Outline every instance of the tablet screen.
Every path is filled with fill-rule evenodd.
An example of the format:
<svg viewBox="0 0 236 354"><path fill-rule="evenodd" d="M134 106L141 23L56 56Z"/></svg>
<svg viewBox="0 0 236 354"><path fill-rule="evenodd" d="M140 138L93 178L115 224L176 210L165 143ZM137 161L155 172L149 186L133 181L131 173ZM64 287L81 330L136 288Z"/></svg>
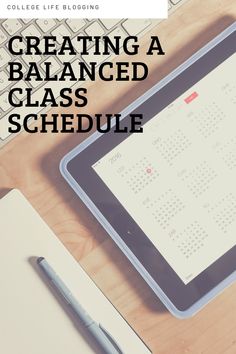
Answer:
<svg viewBox="0 0 236 354"><path fill-rule="evenodd" d="M236 65L236 53L227 59L144 125L142 134L132 134L91 166L139 226L185 284L187 284L228 251L236 244L235 236L236 224L236 193L235 189L236 171L236 78L234 74Z"/></svg>

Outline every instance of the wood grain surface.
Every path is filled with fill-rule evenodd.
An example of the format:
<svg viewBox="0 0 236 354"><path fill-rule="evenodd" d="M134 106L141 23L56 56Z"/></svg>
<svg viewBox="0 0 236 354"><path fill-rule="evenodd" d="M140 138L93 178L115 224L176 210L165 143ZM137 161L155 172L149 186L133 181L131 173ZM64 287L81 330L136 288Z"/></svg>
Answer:
<svg viewBox="0 0 236 354"><path fill-rule="evenodd" d="M63 156L85 138L87 134L33 134L21 133L0 151L0 196L4 196L10 188L19 188L59 238L107 296L153 351L154 353L177 354L191 353L200 354L236 353L236 284L226 290L192 319L178 320L168 313L160 302L94 218L61 177L59 171L59 162ZM87 83L89 90L89 104L86 108L86 112L118 112L187 58L236 19L236 0L189 0L182 8L151 31L151 34L159 34L166 55L162 57L146 57L143 50L134 60L144 60L149 66L150 70L149 78L143 82L136 83L132 82L105 82ZM141 40L144 49L150 37L150 33ZM132 60L123 54L118 60Z"/></svg>

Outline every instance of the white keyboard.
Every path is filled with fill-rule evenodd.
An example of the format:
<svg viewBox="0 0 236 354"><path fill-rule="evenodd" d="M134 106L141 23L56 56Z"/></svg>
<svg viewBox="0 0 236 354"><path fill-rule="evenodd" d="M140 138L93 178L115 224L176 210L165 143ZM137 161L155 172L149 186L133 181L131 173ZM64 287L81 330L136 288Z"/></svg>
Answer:
<svg viewBox="0 0 236 354"><path fill-rule="evenodd" d="M91 55L84 56L80 56L80 49L75 37L84 35L93 36L108 36L112 39L115 35L123 38L129 35L143 36L149 30L160 22L160 20L140 19L135 20L131 19L40 19L2 19L0 22L0 148L8 141L16 135L8 132L9 123L8 120L9 114L19 113L23 117L27 114L32 113L32 108L13 108L8 101L8 92L14 86L24 88L29 87L33 89L33 96L39 100L43 97L44 89L47 85L52 88L56 96L65 85L63 82L52 82L48 83L37 81L21 81L16 83L8 81L7 65L9 61L13 61L17 59L9 53L6 44L11 36L19 34L22 36L37 36L39 39L45 35L52 35L57 37L58 47L62 40L62 36L70 36L75 49L78 53L76 59L72 56L68 55L48 58L49 57L39 55L31 56L23 54L17 61L20 61L25 71L30 61L37 62L39 70L43 72L43 63L49 59L53 64L54 73L60 72L63 61L70 61L74 66L78 60L88 63L95 60L99 65L110 56L94 56L93 51L93 44L91 44ZM169 0L169 12L172 12L188 0ZM38 113L43 109L40 107L35 107L33 113ZM68 82L66 86L74 86L75 82ZM16 100L20 98L15 95Z"/></svg>

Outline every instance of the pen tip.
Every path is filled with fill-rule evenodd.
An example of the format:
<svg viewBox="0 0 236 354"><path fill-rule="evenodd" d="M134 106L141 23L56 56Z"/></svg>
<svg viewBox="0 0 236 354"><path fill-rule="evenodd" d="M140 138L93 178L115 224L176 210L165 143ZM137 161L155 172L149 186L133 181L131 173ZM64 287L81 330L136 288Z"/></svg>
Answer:
<svg viewBox="0 0 236 354"><path fill-rule="evenodd" d="M44 257L38 257L37 260L38 265L40 263L44 260Z"/></svg>

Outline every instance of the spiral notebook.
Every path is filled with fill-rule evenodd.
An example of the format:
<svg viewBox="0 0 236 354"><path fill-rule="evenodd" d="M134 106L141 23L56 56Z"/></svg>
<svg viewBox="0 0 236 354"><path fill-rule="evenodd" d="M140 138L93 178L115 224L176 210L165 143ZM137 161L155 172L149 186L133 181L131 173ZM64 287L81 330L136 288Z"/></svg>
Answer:
<svg viewBox="0 0 236 354"><path fill-rule="evenodd" d="M1 261L0 274L1 291L0 296L0 331L1 335L0 352L10 354L40 354L44 353L57 354L83 354L98 353L98 347L88 339L83 328L78 328L56 296L43 280L33 258L42 255L49 261L58 274L62 278L81 304L95 321L100 323L106 328L126 354L146 354L151 353L147 347L79 265L36 212L19 190L13 190L0 201L0 236L1 240L0 257Z"/></svg>

